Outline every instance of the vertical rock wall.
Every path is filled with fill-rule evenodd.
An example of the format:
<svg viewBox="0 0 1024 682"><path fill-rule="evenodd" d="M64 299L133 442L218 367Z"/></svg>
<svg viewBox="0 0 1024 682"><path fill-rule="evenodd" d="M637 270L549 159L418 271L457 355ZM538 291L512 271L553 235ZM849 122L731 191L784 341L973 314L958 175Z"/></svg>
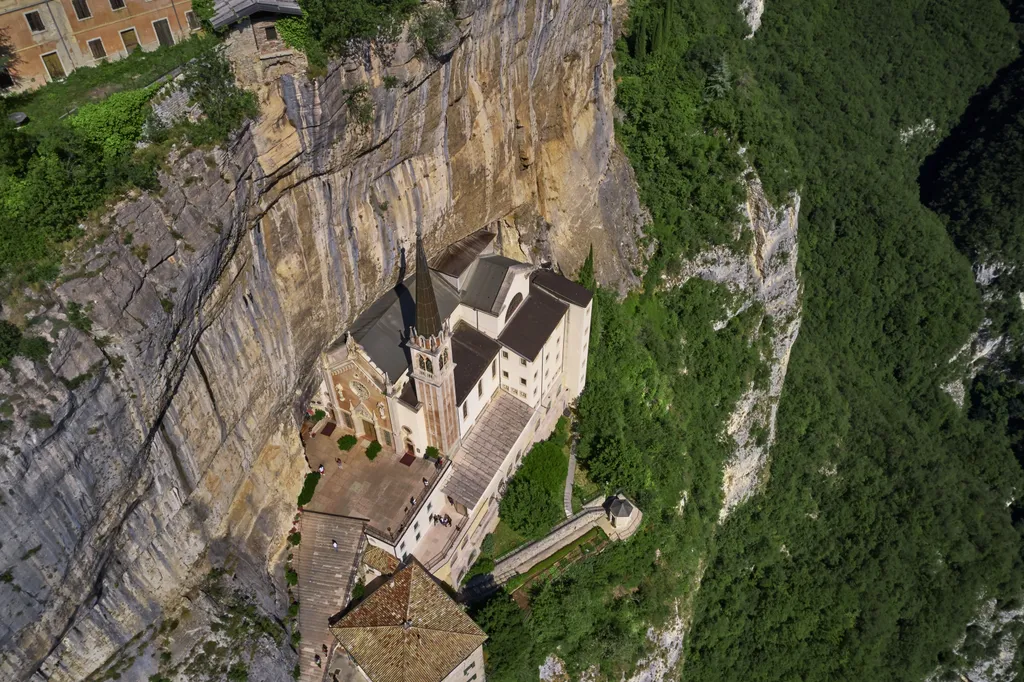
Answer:
<svg viewBox="0 0 1024 682"><path fill-rule="evenodd" d="M89 227L91 236L36 313L57 347L46 367L17 358L0 383L14 425L0 446L0 679L81 680L152 623L208 568L207 553L214 542L274 570L305 468L296 428L319 352L339 335L361 309L396 280L417 226L423 226L429 251L485 225L498 225L507 248L575 270L594 243L602 282L629 282L638 259L639 206L628 167L613 145L612 6L605 0L489 0L461 6L454 50L440 59L416 56L415 47L402 42L386 64L376 54L337 65L318 83L288 74L258 83L263 115L225 149L171 158L161 191L124 201ZM374 106L374 122L366 127L353 120L352 91L365 84Z"/></svg>

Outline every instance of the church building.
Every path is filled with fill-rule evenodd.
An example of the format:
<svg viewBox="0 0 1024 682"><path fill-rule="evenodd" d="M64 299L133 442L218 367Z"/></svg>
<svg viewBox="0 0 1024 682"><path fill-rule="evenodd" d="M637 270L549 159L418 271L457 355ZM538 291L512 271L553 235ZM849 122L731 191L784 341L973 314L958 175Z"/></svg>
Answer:
<svg viewBox="0 0 1024 682"><path fill-rule="evenodd" d="M579 396L585 386L592 305L592 292L553 272L494 253L495 234L482 229L447 247L429 262L420 235L416 235L415 274L399 282L358 317L347 335L322 357L322 404L332 415L339 432L356 436L362 443L379 442L382 458L409 467L425 467L424 457L434 462L419 487L405 498L406 507L399 520L374 522L374 509L351 514L367 519L366 540L400 559L412 555L439 578L455 585L476 557L481 540L497 523L498 502L510 477L532 444L547 437L565 408Z"/></svg>

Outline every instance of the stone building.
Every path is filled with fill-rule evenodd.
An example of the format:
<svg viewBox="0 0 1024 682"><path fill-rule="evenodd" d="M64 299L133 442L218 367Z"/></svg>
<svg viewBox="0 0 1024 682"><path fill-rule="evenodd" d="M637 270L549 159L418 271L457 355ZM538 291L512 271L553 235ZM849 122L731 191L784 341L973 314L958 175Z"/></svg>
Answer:
<svg viewBox="0 0 1024 682"><path fill-rule="evenodd" d="M201 28L188 0L0 0L0 30L4 30L15 49L16 61L7 71L0 69L0 91L22 91L35 89L51 81L60 80L77 68L96 65L105 60L117 60L137 49L148 51L179 42Z"/></svg>
<svg viewBox="0 0 1024 682"><path fill-rule="evenodd" d="M487 636L417 561L411 560L333 623L329 629L352 659L360 675L369 682L484 682L483 644Z"/></svg>
<svg viewBox="0 0 1024 682"><path fill-rule="evenodd" d="M342 341L322 356L323 379L317 404L327 403L340 432L357 436L363 443L379 441L385 461L397 463L386 475L383 462L364 472L365 463L355 459L345 485L381 489L359 504L361 491L338 488L339 508L324 511L366 519L368 541L399 558L413 555L438 577L455 585L475 558L481 541L497 522L498 499L529 447L550 434L559 416L584 388L593 297L589 291L555 273L493 253L495 234L481 230L452 245L428 262L421 238L417 237L415 274L404 279L361 314ZM403 478L410 478L408 493L395 494ZM396 516L381 507L396 504L403 507ZM423 457L437 459L431 467Z"/></svg>

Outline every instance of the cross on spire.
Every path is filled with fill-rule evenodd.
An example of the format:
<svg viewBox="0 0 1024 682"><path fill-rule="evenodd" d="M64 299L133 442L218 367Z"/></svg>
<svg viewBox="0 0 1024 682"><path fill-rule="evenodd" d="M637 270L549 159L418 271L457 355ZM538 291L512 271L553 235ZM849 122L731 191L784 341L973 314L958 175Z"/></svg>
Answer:
<svg viewBox="0 0 1024 682"><path fill-rule="evenodd" d="M416 240L416 333L423 336L432 337L440 333L442 326L426 255L423 243L421 230L418 226Z"/></svg>

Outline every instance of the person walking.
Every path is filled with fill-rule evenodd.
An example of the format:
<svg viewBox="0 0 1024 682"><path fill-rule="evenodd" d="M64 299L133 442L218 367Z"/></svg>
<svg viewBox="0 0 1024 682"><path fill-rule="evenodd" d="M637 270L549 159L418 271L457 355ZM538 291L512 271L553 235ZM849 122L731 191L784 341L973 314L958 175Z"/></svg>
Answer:
<svg viewBox="0 0 1024 682"><path fill-rule="evenodd" d="M332 546L335 551L339 550L338 549L338 542L337 544L336 540L332 540Z"/></svg>

